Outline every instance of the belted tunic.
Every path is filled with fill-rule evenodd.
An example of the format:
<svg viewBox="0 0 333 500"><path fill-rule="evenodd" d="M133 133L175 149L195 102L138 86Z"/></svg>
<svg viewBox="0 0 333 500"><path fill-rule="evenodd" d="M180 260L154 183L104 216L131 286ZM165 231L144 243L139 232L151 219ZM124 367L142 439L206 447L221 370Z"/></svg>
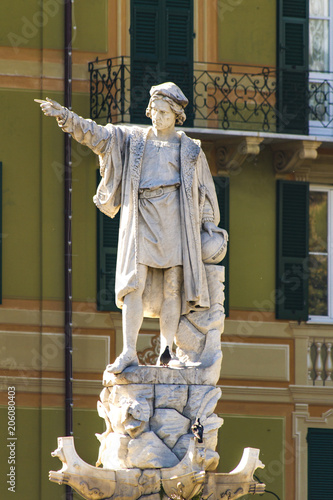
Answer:
<svg viewBox="0 0 333 500"><path fill-rule="evenodd" d="M205 309L210 307L206 275L201 256L201 242L200 233L203 221L209 219L218 225L220 216L213 179L199 141L191 139L184 132L178 132L180 141L179 152L179 174L174 167L174 178L169 178L170 170L168 164L166 182L162 175L145 174L153 165L146 166L145 152L157 144L149 146L148 135L152 128L134 127L108 124L104 126L98 125L93 121L84 119L69 111L66 120L57 120L64 131L70 133L74 139L90 148L99 155L101 180L93 200L97 207L108 216L114 217L121 207L115 286L117 306L121 308L125 295L138 288L138 266L140 262L155 266L160 263L162 268L181 264L183 268L183 283L182 314L186 314L192 310ZM148 232L143 233L143 240L139 234L142 229L142 221L147 215L148 210L142 210L142 190L154 187L158 189L163 185L175 185L179 175L180 188L165 193L161 196L173 198L171 211L178 205L175 218L167 212L160 213L159 203L153 202L158 214L158 221L155 225L156 231L163 218L163 234L168 227L177 236L172 245L177 248L169 262L159 247L163 247L163 235L159 236L159 245L155 244L154 235L149 243L149 252L145 252ZM150 222L154 221L154 213L149 210L149 223L144 230L153 228ZM174 154L169 156L170 163L177 164ZM154 246L158 253L154 254Z"/></svg>
<svg viewBox="0 0 333 500"><path fill-rule="evenodd" d="M180 143L167 142L147 139L142 162L139 186L138 246L138 262L154 268L167 268L182 265L182 254L179 185L180 187Z"/></svg>

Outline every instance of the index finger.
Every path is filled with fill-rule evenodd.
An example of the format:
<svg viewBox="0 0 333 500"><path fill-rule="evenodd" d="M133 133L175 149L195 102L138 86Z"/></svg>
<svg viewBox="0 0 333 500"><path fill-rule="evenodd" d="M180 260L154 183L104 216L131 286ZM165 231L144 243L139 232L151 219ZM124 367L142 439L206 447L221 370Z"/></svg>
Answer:
<svg viewBox="0 0 333 500"><path fill-rule="evenodd" d="M47 101L46 100L34 99L35 102L43 104L43 103L47 103Z"/></svg>

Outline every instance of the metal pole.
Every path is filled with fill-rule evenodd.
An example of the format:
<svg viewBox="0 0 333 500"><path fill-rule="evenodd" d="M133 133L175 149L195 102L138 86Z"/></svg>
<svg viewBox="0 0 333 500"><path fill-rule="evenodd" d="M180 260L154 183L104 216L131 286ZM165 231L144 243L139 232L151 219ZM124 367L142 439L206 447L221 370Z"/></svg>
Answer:
<svg viewBox="0 0 333 500"><path fill-rule="evenodd" d="M65 229L64 253L65 275L65 431L67 436L73 435L73 421L72 360L72 223L72 173L71 150L71 137L66 132L65 136L64 159L64 211L65 219L64 223ZM65 0L65 22L64 53L64 67L65 71L64 84L64 96L65 106L70 110L72 106L72 0ZM66 484L66 500L73 500L73 490Z"/></svg>

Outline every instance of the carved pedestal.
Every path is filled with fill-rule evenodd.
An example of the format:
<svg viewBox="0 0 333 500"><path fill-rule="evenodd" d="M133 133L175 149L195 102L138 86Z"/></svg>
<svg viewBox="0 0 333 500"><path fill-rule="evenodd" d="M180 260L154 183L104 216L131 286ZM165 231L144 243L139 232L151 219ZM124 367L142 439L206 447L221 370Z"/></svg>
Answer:
<svg viewBox="0 0 333 500"><path fill-rule="evenodd" d="M160 495L176 500L188 500L201 493L204 499L226 498L234 500L245 494L262 492L265 488L252 479L255 468L263 466L258 458L259 450L249 448L245 450L242 460L237 468L229 474L214 474L220 458L216 451L218 430L224 421L213 412L222 392L216 385L220 375L222 356L220 338L224 326L223 292L224 270L223 266L205 265L211 307L207 310L191 312L181 317L175 339L178 357L182 362L176 367L144 366L130 366L117 376L105 370L103 377L103 389L97 406L99 415L105 420L106 428L105 433L95 435L101 443L96 467L86 464L76 453L72 437L58 438L58 448L53 454L63 462L63 467L59 472L50 471L50 481L68 484L85 498L92 500L135 500L139 499L160 500Z"/></svg>
<svg viewBox="0 0 333 500"><path fill-rule="evenodd" d="M212 472L218 464L219 456L216 451L218 429L224 421L213 413L222 390L204 382L210 377L204 368L188 368L176 369L160 367L139 366L127 368L120 376L104 372L104 386L98 404L99 415L106 421L106 432L96 435L101 444L96 465L103 465L103 469L84 463L76 453L72 437L58 438L59 447L53 454L63 462L63 468L59 472L50 471L50 481L70 485L86 499L97 500L109 499L130 500L145 499L160 500L160 492L172 499L190 499L202 492L203 498L211 497L235 499L247 493L262 493L265 487L252 479L256 467L264 467L258 458L259 450L249 448L245 450L239 466L229 474L219 474ZM203 442L192 434L192 425L199 419L203 427Z"/></svg>

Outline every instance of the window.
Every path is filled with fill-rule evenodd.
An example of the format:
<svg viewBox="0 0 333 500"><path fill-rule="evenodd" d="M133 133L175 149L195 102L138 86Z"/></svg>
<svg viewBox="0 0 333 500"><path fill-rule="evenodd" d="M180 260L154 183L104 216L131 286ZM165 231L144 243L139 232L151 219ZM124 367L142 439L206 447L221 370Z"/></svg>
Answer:
<svg viewBox="0 0 333 500"><path fill-rule="evenodd" d="M191 108L193 97L193 0L140 0L131 0L131 123L151 123L145 117L145 111L149 98L149 89L151 85L155 85L167 81L172 81L180 87L190 102L186 112L187 118L187 126L191 126L193 119Z"/></svg>
<svg viewBox="0 0 333 500"><path fill-rule="evenodd" d="M332 278L333 262L333 241L331 228L333 211L333 189L328 187L311 187L309 197L309 319L324 320L333 320L333 282Z"/></svg>
<svg viewBox="0 0 333 500"><path fill-rule="evenodd" d="M278 69L277 78L277 128L279 132L287 133L304 134L308 134L308 20L308 0L278 0L277 53L277 65Z"/></svg>
<svg viewBox="0 0 333 500"><path fill-rule="evenodd" d="M309 7L309 72L310 108L310 134L333 135L333 105L332 101L333 91L333 51L331 48L332 42L333 4L333 0L310 0Z"/></svg>

